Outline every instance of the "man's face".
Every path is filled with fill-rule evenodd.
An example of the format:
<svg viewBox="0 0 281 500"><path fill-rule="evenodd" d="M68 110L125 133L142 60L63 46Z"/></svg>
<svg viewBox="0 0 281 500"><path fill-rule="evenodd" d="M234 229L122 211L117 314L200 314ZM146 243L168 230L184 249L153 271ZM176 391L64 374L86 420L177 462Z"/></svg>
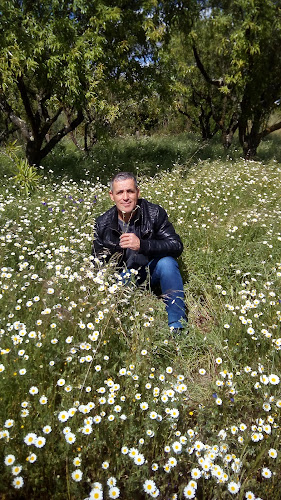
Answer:
<svg viewBox="0 0 281 500"><path fill-rule="evenodd" d="M111 198L114 202L118 210L119 218L123 219L127 221L130 215L135 208L137 204L139 196L139 190L135 186L134 179L125 179L127 180L114 181L113 186L113 190L109 192Z"/></svg>

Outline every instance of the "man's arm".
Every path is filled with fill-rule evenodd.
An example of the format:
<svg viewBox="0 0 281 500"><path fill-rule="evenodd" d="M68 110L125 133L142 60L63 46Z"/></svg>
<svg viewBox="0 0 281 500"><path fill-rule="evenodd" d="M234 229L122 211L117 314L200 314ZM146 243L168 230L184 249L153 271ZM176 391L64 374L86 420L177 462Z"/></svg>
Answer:
<svg viewBox="0 0 281 500"><path fill-rule="evenodd" d="M95 224L94 233L94 237L92 247L92 256L93 254L96 258L97 257L103 252L104 248L103 242L100 229L98 223Z"/></svg>
<svg viewBox="0 0 281 500"><path fill-rule="evenodd" d="M143 255L152 256L165 255L174 257L176 258L180 256L183 250L183 245L180 236L176 233L174 228L172 224L169 220L166 211L161 207L159 207L158 221L153 238L149 239L140 239L140 248L139 252L145 254Z"/></svg>
<svg viewBox="0 0 281 500"><path fill-rule="evenodd" d="M116 253L121 251L121 250L120 246L109 240L104 237L104 231L101 225L100 227L98 220L95 225L94 232L94 238L92 246L92 255L99 258L103 255L107 255L107 259L108 261L110 257Z"/></svg>

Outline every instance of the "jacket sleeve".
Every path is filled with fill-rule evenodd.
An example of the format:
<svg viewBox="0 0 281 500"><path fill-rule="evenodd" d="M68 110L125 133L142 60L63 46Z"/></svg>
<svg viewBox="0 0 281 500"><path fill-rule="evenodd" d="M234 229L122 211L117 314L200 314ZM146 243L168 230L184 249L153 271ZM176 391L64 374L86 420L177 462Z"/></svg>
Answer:
<svg viewBox="0 0 281 500"><path fill-rule="evenodd" d="M151 257L166 256L170 256L176 258L180 256L183 250L183 245L180 236L176 233L174 228L172 224L169 220L166 211L161 207L159 207L159 213L157 219L156 225L154 229L152 237L147 239L141 239L139 252L147 256Z"/></svg>
<svg viewBox="0 0 281 500"><path fill-rule="evenodd" d="M94 232L94 237L92 247L92 254L93 256L98 258L103 257L101 256L106 257L106 261L108 261L110 257L114 254L119 251L119 247L112 242L106 241L104 240L102 226L101 227L98 221L96 221Z"/></svg>
<svg viewBox="0 0 281 500"><path fill-rule="evenodd" d="M104 249L101 232L98 222L95 223L94 233L94 237L92 247L92 255L96 257L99 257L103 251Z"/></svg>

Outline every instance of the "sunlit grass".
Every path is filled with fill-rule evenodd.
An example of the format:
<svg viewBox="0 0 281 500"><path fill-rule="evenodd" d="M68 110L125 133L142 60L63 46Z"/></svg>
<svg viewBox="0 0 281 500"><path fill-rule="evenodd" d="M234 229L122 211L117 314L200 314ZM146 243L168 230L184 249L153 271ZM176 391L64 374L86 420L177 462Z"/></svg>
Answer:
<svg viewBox="0 0 281 500"><path fill-rule="evenodd" d="M57 179L42 169L42 182L36 193L24 198L6 177L1 185L0 208L1 212L0 255L1 279L0 382L1 494L6 498L53 498L57 499L114 498L206 499L241 498L278 499L280 480L280 351L281 209L280 166L276 161L268 164L238 160L187 160L195 145L190 142L185 161L171 161L168 169L160 161L158 170L141 156L139 172L141 195L165 208L183 240L185 249L180 261L189 313L189 334L175 338L170 336L163 302L147 288L128 287L119 283L115 268L90 259L94 219L111 205L105 182L104 162L92 170L83 164L82 181ZM118 160L124 153L116 147L108 171L122 167Z"/></svg>

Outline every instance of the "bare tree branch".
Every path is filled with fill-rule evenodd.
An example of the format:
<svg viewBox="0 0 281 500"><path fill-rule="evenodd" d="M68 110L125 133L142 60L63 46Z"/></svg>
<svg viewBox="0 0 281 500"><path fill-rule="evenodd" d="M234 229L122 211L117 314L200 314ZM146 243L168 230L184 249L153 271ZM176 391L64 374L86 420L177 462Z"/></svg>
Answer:
<svg viewBox="0 0 281 500"><path fill-rule="evenodd" d="M208 74L200 58L197 50L195 46L195 45L192 46L193 52L197 66L207 83L218 87L219 88L223 86L224 84L223 80L222 78L217 80L218 79L212 79Z"/></svg>
<svg viewBox="0 0 281 500"><path fill-rule="evenodd" d="M83 121L84 117L84 116L81 110L78 113L76 118L70 123L66 126L64 127L52 137L48 143L43 147L40 153L40 155L41 159L45 157L61 139L76 128Z"/></svg>
<svg viewBox="0 0 281 500"><path fill-rule="evenodd" d="M281 129L281 121L278 122L272 125L267 127L260 133L261 138L267 137L266 136L275 131Z"/></svg>

